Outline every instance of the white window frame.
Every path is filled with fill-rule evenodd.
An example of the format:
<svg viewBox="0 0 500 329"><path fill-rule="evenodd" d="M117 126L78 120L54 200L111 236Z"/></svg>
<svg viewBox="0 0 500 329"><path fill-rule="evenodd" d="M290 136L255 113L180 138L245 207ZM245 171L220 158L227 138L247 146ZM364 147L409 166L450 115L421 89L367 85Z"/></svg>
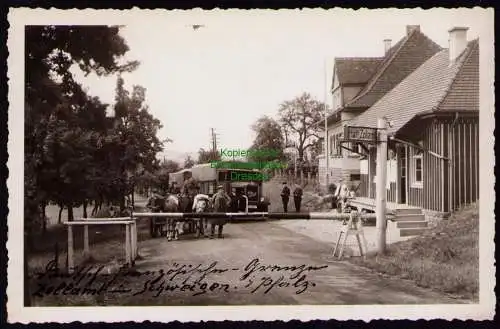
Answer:
<svg viewBox="0 0 500 329"><path fill-rule="evenodd" d="M423 152L420 150L414 150L413 153L412 157L411 180L411 186L415 188L423 188L424 171L423 160ZM417 180L417 162L420 161L420 180Z"/></svg>
<svg viewBox="0 0 500 329"><path fill-rule="evenodd" d="M359 158L360 156L359 152L360 153L362 153L361 148L358 144L357 146L354 142L349 142L347 147L355 151L358 151L358 153L357 153L343 149L344 152L347 152L347 157L352 158Z"/></svg>
<svg viewBox="0 0 500 329"><path fill-rule="evenodd" d="M338 133L334 135L334 139L333 152L332 156L338 158L343 156L343 152L342 154L343 149L340 147L340 143L339 142L342 137L342 133Z"/></svg>
<svg viewBox="0 0 500 329"><path fill-rule="evenodd" d="M334 111L337 110L343 106L342 97L342 90L340 86L339 85L336 89L332 91L332 108Z"/></svg>
<svg viewBox="0 0 500 329"><path fill-rule="evenodd" d="M336 134L331 134L333 135L329 136L329 153L328 153L330 157L331 157L335 156L336 152Z"/></svg>

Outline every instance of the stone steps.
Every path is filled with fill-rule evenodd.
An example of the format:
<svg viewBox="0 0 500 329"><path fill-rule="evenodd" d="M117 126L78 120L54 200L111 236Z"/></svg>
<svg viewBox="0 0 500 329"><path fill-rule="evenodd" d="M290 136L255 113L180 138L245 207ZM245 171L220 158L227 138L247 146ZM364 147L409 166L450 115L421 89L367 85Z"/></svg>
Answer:
<svg viewBox="0 0 500 329"><path fill-rule="evenodd" d="M401 237L414 236L419 235L429 229L428 224L423 213L421 209L415 208L406 208L404 209L398 209L394 210L396 227L399 231Z"/></svg>
<svg viewBox="0 0 500 329"><path fill-rule="evenodd" d="M398 208L391 211L396 215L400 215L402 216L411 215L418 215L422 214L422 210L418 208Z"/></svg>
<svg viewBox="0 0 500 329"><path fill-rule="evenodd" d="M423 228L428 227L428 222L426 221L398 221L400 222L396 222L396 227L401 229L406 228Z"/></svg>
<svg viewBox="0 0 500 329"><path fill-rule="evenodd" d="M425 232L429 230L429 228L425 227L420 227L422 228L416 227L418 228L406 228L400 229L400 236L402 237L411 236L415 236L420 235Z"/></svg>
<svg viewBox="0 0 500 329"><path fill-rule="evenodd" d="M416 215L418 214L413 214L411 215L395 215L394 217L394 221L400 222L407 221L413 222L420 221L425 221L425 216L422 214Z"/></svg>

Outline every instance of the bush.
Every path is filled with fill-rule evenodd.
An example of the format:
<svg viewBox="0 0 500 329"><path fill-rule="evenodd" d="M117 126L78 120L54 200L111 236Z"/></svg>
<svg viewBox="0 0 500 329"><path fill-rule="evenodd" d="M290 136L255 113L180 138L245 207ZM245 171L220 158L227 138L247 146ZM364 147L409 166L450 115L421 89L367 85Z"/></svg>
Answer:
<svg viewBox="0 0 500 329"><path fill-rule="evenodd" d="M463 298L477 300L479 287L479 219L477 206L473 205L453 214L449 219L439 222L436 227L420 236L390 245L387 254L383 256L368 257L365 261L358 259L352 259L356 263L371 268L379 272L412 280L419 286L432 288L447 293L451 293Z"/></svg>

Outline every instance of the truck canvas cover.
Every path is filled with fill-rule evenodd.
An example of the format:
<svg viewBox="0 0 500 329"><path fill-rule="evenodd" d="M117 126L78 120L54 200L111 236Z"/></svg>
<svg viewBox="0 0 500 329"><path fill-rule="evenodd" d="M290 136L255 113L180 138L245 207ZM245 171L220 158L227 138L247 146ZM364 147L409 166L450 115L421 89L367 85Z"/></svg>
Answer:
<svg viewBox="0 0 500 329"><path fill-rule="evenodd" d="M189 169L184 169L174 173L169 173L169 178L170 182L175 182L179 185L183 183L183 176L186 171L191 171L194 179L201 182L206 181L216 181L216 173L217 173L215 168L211 168L211 164L209 163L207 164L200 164L196 165Z"/></svg>

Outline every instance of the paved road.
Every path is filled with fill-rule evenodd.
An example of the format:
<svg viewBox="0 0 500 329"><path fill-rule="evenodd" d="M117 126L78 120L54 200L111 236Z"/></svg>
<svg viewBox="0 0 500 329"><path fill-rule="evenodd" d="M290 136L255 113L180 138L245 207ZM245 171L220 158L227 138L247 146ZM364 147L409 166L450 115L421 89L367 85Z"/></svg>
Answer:
<svg viewBox="0 0 500 329"><path fill-rule="evenodd" d="M334 260L330 257L332 246L295 232L273 222L249 222L226 225L224 239L181 240L168 242L163 238L151 239L140 242L140 254L143 258L136 263L137 270L142 273L140 277L123 277L124 287L132 290L125 294L106 294L106 305L227 305L260 304L407 304L459 303L457 301L443 296L436 292L416 287L412 282L380 276L369 271L346 262Z"/></svg>

